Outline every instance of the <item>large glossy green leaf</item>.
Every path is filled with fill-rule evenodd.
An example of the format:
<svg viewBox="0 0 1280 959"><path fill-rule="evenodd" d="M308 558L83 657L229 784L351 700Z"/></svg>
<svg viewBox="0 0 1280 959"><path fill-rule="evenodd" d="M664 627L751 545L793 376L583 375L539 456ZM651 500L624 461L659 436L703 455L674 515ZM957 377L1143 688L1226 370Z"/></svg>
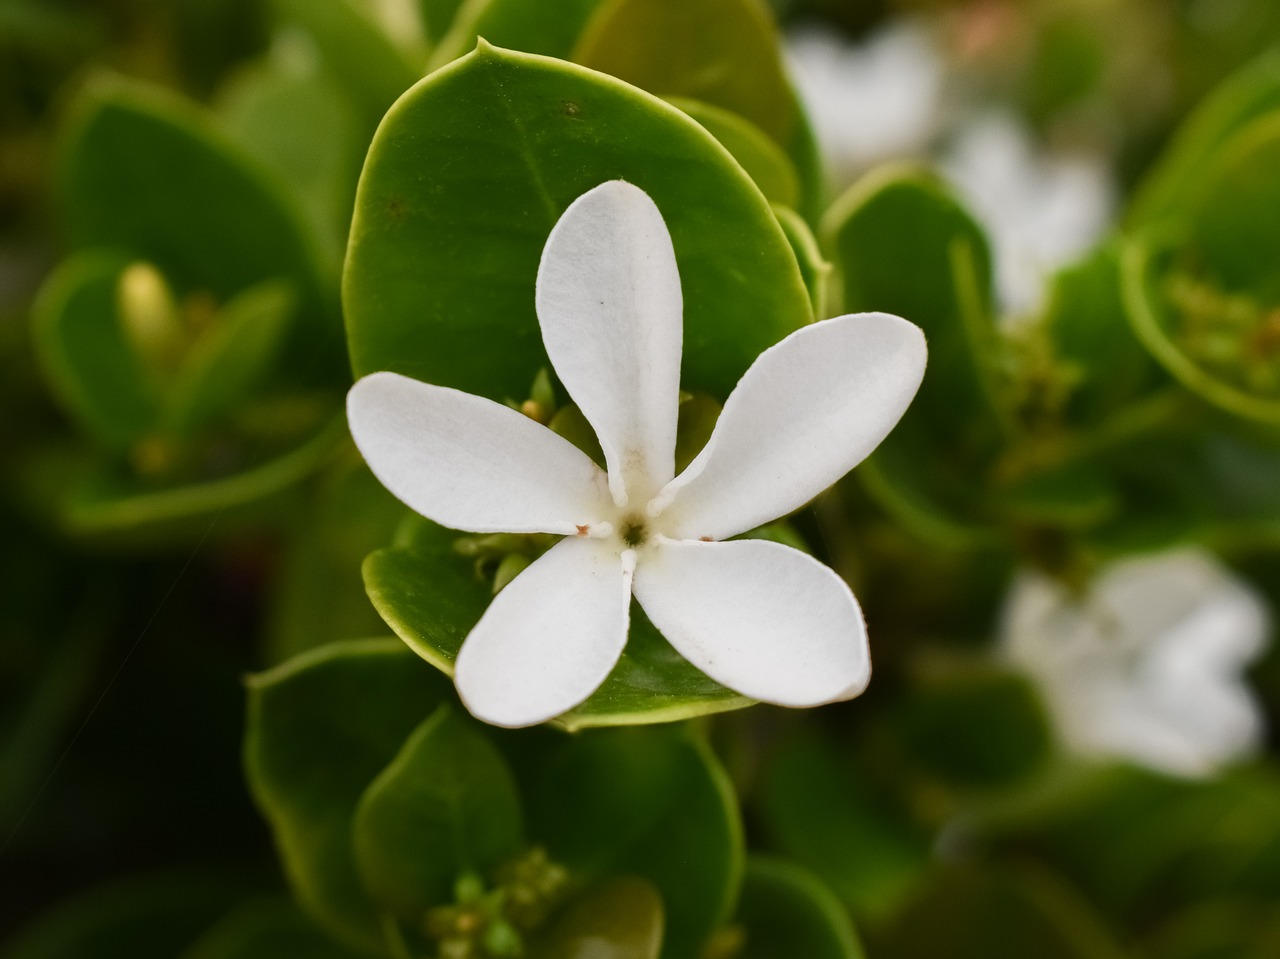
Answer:
<svg viewBox="0 0 1280 959"><path fill-rule="evenodd" d="M553 14L549 12L544 0L467 0L458 10L450 28L432 52L429 64L433 70L471 51L481 38L497 46L524 52L568 59L582 31L601 0L558 0Z"/></svg>
<svg viewBox="0 0 1280 959"><path fill-rule="evenodd" d="M781 959L792 956L808 959L865 959L847 911L837 897L810 872L785 860L767 857L754 857L748 860L735 920L746 933L741 959Z"/></svg>
<svg viewBox="0 0 1280 959"><path fill-rule="evenodd" d="M743 837L733 788L711 752L681 727L654 727L583 732L562 744L537 772L537 783L525 792L528 833L546 846L552 858L569 865L582 879L630 873L651 881L661 893L668 921L662 956L673 959L696 955L702 942L728 915L738 891L743 865Z"/></svg>
<svg viewBox="0 0 1280 959"><path fill-rule="evenodd" d="M362 954L350 951L324 933L298 911L293 903L280 899L265 899L241 905L217 923L181 954L180 959L357 959Z"/></svg>
<svg viewBox="0 0 1280 959"><path fill-rule="evenodd" d="M383 369L501 399L522 397L539 369L548 365L534 313L534 283L542 248L553 224L574 198L604 181L622 177L650 193L671 230L682 281L685 319L683 386L725 396L758 353L811 318L803 282L785 237L760 193L710 135L676 109L610 77L554 60L481 46L475 52L431 75L397 103L379 130L362 175L344 280L344 300L352 364L357 376Z"/></svg>
<svg viewBox="0 0 1280 959"><path fill-rule="evenodd" d="M944 528L958 542L977 535L972 528L987 512L981 500L985 471L1002 435L996 386L996 336L992 321L990 253L982 230L939 181L922 171L891 168L873 173L854 185L828 213L823 227L837 272L843 312L882 311L900 315L924 329L930 354L923 384L902 421L858 472L884 504L912 522L917 514L928 514L931 522L914 524L928 535Z"/></svg>
<svg viewBox="0 0 1280 959"><path fill-rule="evenodd" d="M127 263L120 254L104 251L90 251L76 255L59 266L46 281L33 310L34 342L45 377L58 400L84 431L109 449L124 449L156 425L157 401L150 377L125 337L118 310L119 278Z"/></svg>
<svg viewBox="0 0 1280 959"><path fill-rule="evenodd" d="M694 119L718 140L735 158L772 204L795 208L799 198L799 185L793 164L779 146L750 121L728 110L690 98L673 96L665 99Z"/></svg>
<svg viewBox="0 0 1280 959"><path fill-rule="evenodd" d="M156 88L102 80L79 101L62 145L58 189L69 238L74 247L111 247L156 264L181 294L205 290L221 301L262 280L285 278L296 283L308 313L333 313L320 296L317 249L291 202L267 171L231 142L196 108Z"/></svg>
<svg viewBox="0 0 1280 959"><path fill-rule="evenodd" d="M636 877L618 877L601 884L571 904L534 946L531 953L532 959L658 959L661 951L664 925L663 902L657 891L650 883Z"/></svg>
<svg viewBox="0 0 1280 959"><path fill-rule="evenodd" d="M251 678L245 752L246 772L253 795L272 827L288 878L300 902L317 920L355 946L377 949L381 941L378 916L358 876L352 844L352 817L367 786L397 754L407 736L450 692L439 674L425 667L396 640L333 643Z"/></svg>
<svg viewBox="0 0 1280 959"><path fill-rule="evenodd" d="M485 876L505 859L517 854L521 845L521 809L515 781L501 754L469 719L446 703L412 733L394 759L373 781L362 795L354 820L354 840L357 865L365 885L379 904L408 922L416 922L432 907L451 901L455 882L463 875Z"/></svg>
<svg viewBox="0 0 1280 959"><path fill-rule="evenodd" d="M766 3L758 0L608 0L593 18L573 55L575 61L618 77L661 96L681 96L703 101L741 116L766 133L792 158L802 189L801 211L813 217L820 207L822 184L815 141L798 99L787 78L781 57L778 32Z"/></svg>
<svg viewBox="0 0 1280 959"><path fill-rule="evenodd" d="M411 542L374 552L366 558L363 569L368 596L387 624L416 652L439 669L451 675L458 649L493 597L489 584L476 575L472 562L460 556L451 544L456 535L434 526L430 542ZM679 655L633 603L631 629L626 650L610 677L588 700L555 721L570 730L587 727L662 722L749 706L752 701L720 686Z"/></svg>
<svg viewBox="0 0 1280 959"><path fill-rule="evenodd" d="M1220 150L1234 134L1253 121L1280 108L1280 55L1273 51L1242 68L1202 102L1180 129L1173 142L1141 184L1128 217L1130 225L1148 227L1163 219L1180 219L1188 204L1200 194L1206 172L1213 165Z"/></svg>

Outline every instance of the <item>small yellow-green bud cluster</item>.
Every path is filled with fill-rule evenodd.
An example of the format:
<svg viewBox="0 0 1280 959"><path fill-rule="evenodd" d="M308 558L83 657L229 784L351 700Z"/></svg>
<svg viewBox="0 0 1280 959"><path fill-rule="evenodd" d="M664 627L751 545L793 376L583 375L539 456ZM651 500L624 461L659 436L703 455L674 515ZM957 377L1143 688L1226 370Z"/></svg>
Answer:
<svg viewBox="0 0 1280 959"><path fill-rule="evenodd" d="M540 928L562 899L569 877L565 868L549 860L543 848L537 847L497 869L492 888L488 888L479 876L470 873L460 878L455 887L455 903L435 908L427 912L424 925L427 936L437 942L437 959L518 959L525 954L524 943L527 936Z"/></svg>

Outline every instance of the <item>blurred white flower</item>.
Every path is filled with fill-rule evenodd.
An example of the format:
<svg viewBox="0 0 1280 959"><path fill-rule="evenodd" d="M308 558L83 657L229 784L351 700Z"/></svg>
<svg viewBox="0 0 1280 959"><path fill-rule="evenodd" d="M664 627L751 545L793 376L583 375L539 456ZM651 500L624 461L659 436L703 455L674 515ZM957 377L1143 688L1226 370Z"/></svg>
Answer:
<svg viewBox="0 0 1280 959"><path fill-rule="evenodd" d="M1031 313L1041 306L1049 276L1087 252L1108 228L1115 207L1116 189L1106 158L1088 153L1052 154L1037 151L1026 128L1007 114L989 114L963 127L942 162L943 173L957 189L961 199L987 230L993 247L998 298L1003 311L1014 317Z"/></svg>
<svg viewBox="0 0 1280 959"><path fill-rule="evenodd" d="M1270 621L1264 601L1211 555L1197 549L1184 549L1114 563L1103 570L1082 596L1073 596L1062 584L1035 573L1024 573L1015 581L1003 615L1002 655L1037 682L1066 744L1081 755L1126 759L1173 775L1196 777L1214 774L1222 765L1246 756L1257 748L1264 732L1261 711L1241 673L1262 653L1270 635Z"/></svg>
<svg viewBox="0 0 1280 959"><path fill-rule="evenodd" d="M930 30L919 21L903 20L892 23L859 44L851 44L833 29L812 25L795 30L786 37L786 55L792 76L812 124L825 161L837 182L844 183L873 163L922 153L935 130L940 112L944 67Z"/></svg>
<svg viewBox="0 0 1280 959"><path fill-rule="evenodd" d="M658 629L685 658L723 685L753 699L803 707L857 696L870 678L869 655L863 617L849 588L833 571L799 550L765 540L725 540L795 510L840 478L874 449L906 410L923 376L926 352L922 331L898 317L875 313L850 315L806 326L759 355L730 395L706 446L678 477L674 470L682 333L682 293L671 237L655 204L642 189L612 180L577 198L562 215L546 241L537 277L536 309L548 357L565 388L598 435L608 472L563 438L503 404L385 371L363 377L349 392L350 432L376 477L408 506L443 525L473 532L551 533L565 536L499 593L458 652L455 678L461 698L474 715L497 725L523 726L551 719L581 703L608 677L626 645L632 594Z"/></svg>

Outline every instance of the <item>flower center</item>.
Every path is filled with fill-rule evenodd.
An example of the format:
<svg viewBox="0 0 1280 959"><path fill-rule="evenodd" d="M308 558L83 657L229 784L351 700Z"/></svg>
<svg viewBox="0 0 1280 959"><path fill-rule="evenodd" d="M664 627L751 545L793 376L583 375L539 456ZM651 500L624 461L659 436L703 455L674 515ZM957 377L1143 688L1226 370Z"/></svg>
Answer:
<svg viewBox="0 0 1280 959"><path fill-rule="evenodd" d="M650 534L646 521L641 515L633 514L623 519L619 524L619 535L625 545L630 548L637 548L644 545Z"/></svg>

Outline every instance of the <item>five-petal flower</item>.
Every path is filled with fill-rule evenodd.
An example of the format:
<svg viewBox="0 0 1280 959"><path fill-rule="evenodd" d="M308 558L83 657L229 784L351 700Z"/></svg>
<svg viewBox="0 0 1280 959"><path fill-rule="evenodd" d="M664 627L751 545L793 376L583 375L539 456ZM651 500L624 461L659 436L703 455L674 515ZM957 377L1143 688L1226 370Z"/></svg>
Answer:
<svg viewBox="0 0 1280 959"><path fill-rule="evenodd" d="M465 531L563 534L563 538L501 591L466 639L454 664L458 691L473 715L500 726L525 726L551 719L584 701L609 675L625 648L632 594L674 648L713 679L750 698L788 706L808 706L850 698L864 690L871 668L862 614L849 588L832 570L802 552L770 541L728 539L797 509L846 473L874 449L906 410L923 376L926 354L923 333L904 319L880 313L849 315L804 327L761 354L732 392L704 450L676 477L674 467L683 328L680 280L670 234L650 196L627 182L610 180L573 201L547 239L537 277L536 307L546 351L560 380L598 436L607 470L551 430L496 402L384 371L361 378L348 395L351 434L377 478L409 507L444 526Z"/></svg>
<svg viewBox="0 0 1280 959"><path fill-rule="evenodd" d="M1123 758L1172 775L1194 777L1212 774L1223 764L1242 758L1260 746L1263 730L1262 712L1241 673L1264 650L1270 630L1267 608L1258 596L1217 560L1203 550L1183 549L1121 561L1104 568L1082 596L1073 597L1063 585L1036 573L1025 572L1015 582L1004 611L1002 646L1005 657L1037 681L1066 744L1083 756Z"/></svg>

